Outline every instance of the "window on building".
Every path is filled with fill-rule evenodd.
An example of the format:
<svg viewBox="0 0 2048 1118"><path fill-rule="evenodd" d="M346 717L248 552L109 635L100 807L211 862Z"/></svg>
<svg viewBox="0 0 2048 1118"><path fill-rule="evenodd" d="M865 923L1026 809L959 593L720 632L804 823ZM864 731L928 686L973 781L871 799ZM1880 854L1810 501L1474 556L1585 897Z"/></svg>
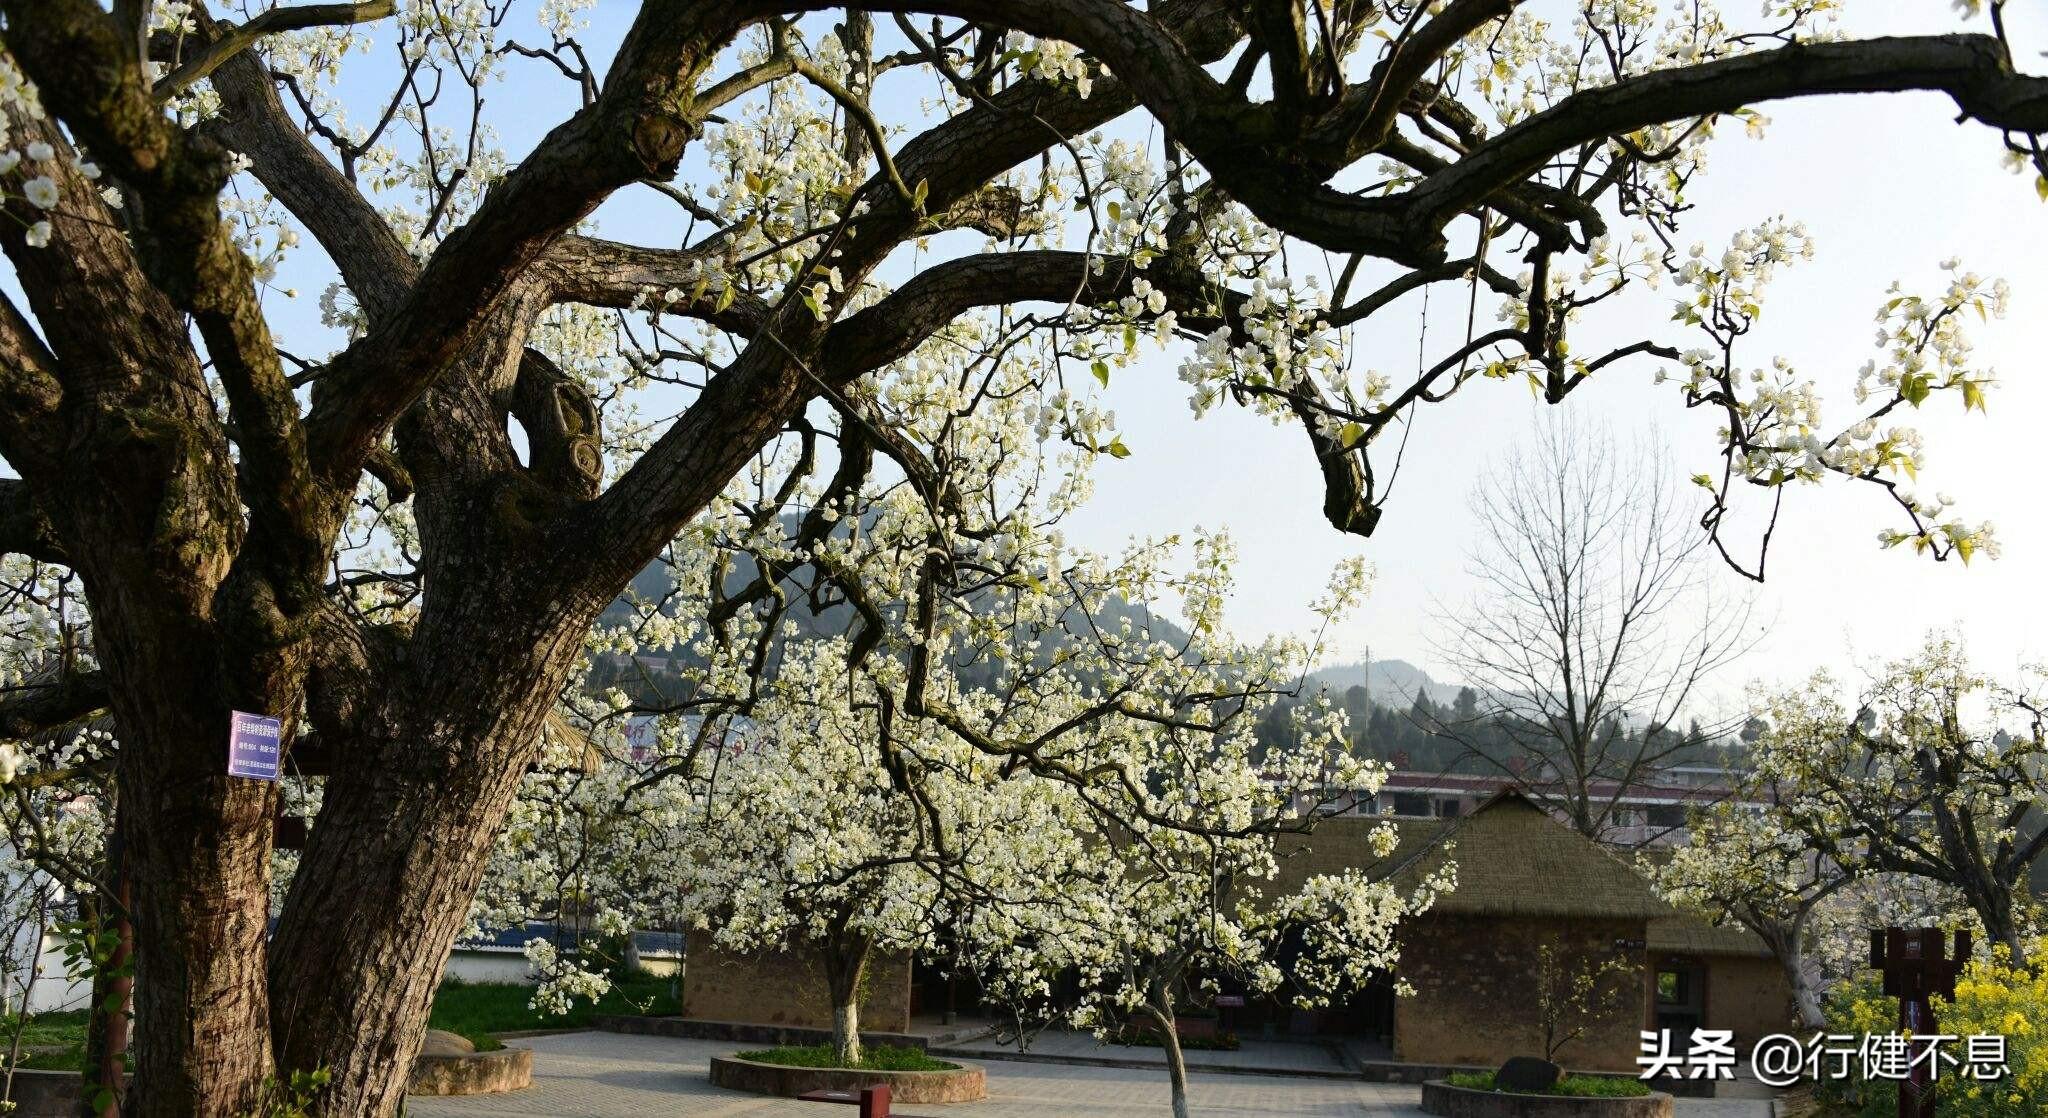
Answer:
<svg viewBox="0 0 2048 1118"><path fill-rule="evenodd" d="M1438 815L1442 818L1455 818L1460 815L1462 806L1460 800L1456 798L1442 798L1437 801Z"/></svg>
<svg viewBox="0 0 2048 1118"><path fill-rule="evenodd" d="M1427 817L1431 815L1429 798L1423 795L1411 793L1397 793L1392 796L1393 812L1396 816Z"/></svg>
<svg viewBox="0 0 2048 1118"><path fill-rule="evenodd" d="M1649 824L1653 827L1664 829L1682 827L1685 823L1685 808L1680 805L1660 805L1650 807L1647 812Z"/></svg>
<svg viewBox="0 0 2048 1118"><path fill-rule="evenodd" d="M1657 999L1660 1004L1675 1005L1689 1003L1689 973L1681 970L1660 970L1657 976Z"/></svg>

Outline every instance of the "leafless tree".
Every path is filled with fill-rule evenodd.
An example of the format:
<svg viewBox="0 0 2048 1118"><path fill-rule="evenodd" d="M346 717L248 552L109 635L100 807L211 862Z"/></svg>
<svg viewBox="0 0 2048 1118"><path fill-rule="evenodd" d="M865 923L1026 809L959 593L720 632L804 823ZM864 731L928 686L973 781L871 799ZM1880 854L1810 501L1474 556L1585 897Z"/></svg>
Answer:
<svg viewBox="0 0 2048 1118"><path fill-rule="evenodd" d="M1469 567L1482 589L1462 610L1439 612L1440 654L1480 696L1476 716L1442 729L1465 743L1469 753L1515 776L1584 835L1602 840L1617 830L1623 798L1668 765L1725 737L1736 724L1698 718L1711 700L1703 685L1753 644L1758 632L1747 594L1717 594L1713 581L1724 574L1704 537L1689 520L1654 443L1624 446L1611 430L1583 422L1543 421L1530 441L1513 448L1481 481L1470 502L1479 537Z"/></svg>

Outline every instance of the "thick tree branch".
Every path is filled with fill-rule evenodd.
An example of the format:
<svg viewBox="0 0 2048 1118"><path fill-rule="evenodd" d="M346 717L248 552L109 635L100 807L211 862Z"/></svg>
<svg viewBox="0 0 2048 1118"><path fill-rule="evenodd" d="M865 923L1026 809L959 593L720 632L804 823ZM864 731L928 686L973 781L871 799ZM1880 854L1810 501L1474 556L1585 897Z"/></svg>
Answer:
<svg viewBox="0 0 2048 1118"><path fill-rule="evenodd" d="M215 144L189 136L166 117L141 79L141 65L119 27L90 0L7 3L8 46L40 86L44 97L97 157L106 161L133 195L138 253L154 285L192 316L228 397L241 453L238 471L253 544L237 556L237 566L252 560L270 586L266 598L285 614L270 625L303 613L316 597L329 526L338 510L315 489L296 400L282 370L253 285L253 269L219 212L218 196L229 175L226 154Z"/></svg>
<svg viewBox="0 0 2048 1118"><path fill-rule="evenodd" d="M1681 68L1653 71L1610 86L1583 91L1499 134L1401 197L1414 220L1434 228L1480 202L1497 189L1525 179L1558 154L1585 144L1657 124L1734 110L1765 101L1814 95L1932 90L1949 93L1965 116L2004 129L2033 133L2048 132L2048 78L2014 74L1997 39L1986 36L1954 35L1803 43Z"/></svg>
<svg viewBox="0 0 2048 1118"><path fill-rule="evenodd" d="M768 318L771 307L757 296L736 291L726 300L727 282L715 267L724 262L717 254L694 250L648 248L580 235L565 235L551 247L538 264L551 302L567 302L614 308L655 305L668 312L704 320L750 338ZM668 298L669 291L679 292L680 298Z"/></svg>
<svg viewBox="0 0 2048 1118"><path fill-rule="evenodd" d="M314 459L333 485L351 485L364 457L389 425L471 342L499 302L560 235L582 219L616 188L647 178L668 179L700 124L692 100L696 82L731 35L757 14L750 5L710 5L678 0L649 0L621 47L599 99L547 134L530 158L494 187L473 216L442 242L401 304L338 358L317 382L308 423Z"/></svg>
<svg viewBox="0 0 2048 1118"><path fill-rule="evenodd" d="M60 442L55 427L61 395L57 359L7 296L0 292L0 452L19 469L48 465L55 458Z"/></svg>
<svg viewBox="0 0 2048 1118"><path fill-rule="evenodd" d="M249 158L251 172L309 231L341 271L342 280L374 321L392 312L417 280L419 265L375 208L291 120L257 52L246 52L226 61L213 75L212 84L221 101L221 115L204 125L227 146Z"/></svg>
<svg viewBox="0 0 2048 1118"><path fill-rule="evenodd" d="M157 81L153 92L159 99L168 99L209 76L230 58L254 46L266 35L315 27L345 25L373 21L391 16L396 10L395 0L364 0L358 3L333 3L271 8L242 24L223 26L200 52Z"/></svg>
<svg viewBox="0 0 2048 1118"><path fill-rule="evenodd" d="M1375 68L1365 96L1338 126L1346 151L1360 145L1368 150L1376 148L1391 135L1398 115L1428 71L1472 32L1492 20L1507 16L1518 0L1454 0L1412 34L1398 37Z"/></svg>
<svg viewBox="0 0 2048 1118"><path fill-rule="evenodd" d="M86 671L45 671L0 694L0 739L25 740L41 733L79 721L105 708L108 703L107 681L97 669Z"/></svg>

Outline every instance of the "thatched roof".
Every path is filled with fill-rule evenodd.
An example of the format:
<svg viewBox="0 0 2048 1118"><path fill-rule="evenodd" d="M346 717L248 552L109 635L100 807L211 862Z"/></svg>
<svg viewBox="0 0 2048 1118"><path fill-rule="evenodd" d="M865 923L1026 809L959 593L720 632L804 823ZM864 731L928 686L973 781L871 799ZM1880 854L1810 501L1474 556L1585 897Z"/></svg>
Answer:
<svg viewBox="0 0 2048 1118"><path fill-rule="evenodd" d="M1363 867L1374 868L1374 875L1412 888L1450 859L1457 864L1457 889L1439 898L1433 911L1453 914L1656 920L1676 916L1675 910L1659 898L1648 881L1604 847L1560 823L1519 792L1506 789L1458 820L1393 820L1402 841L1390 858L1376 859L1368 837L1384 819L1346 816L1326 821L1304 839L1281 841L1282 861L1277 890L1292 889L1313 874Z"/></svg>
<svg viewBox="0 0 2048 1118"><path fill-rule="evenodd" d="M1276 835L1275 847L1279 868L1276 880L1269 885L1261 883L1261 891L1275 897L1297 892L1313 876L1364 868L1378 876L1409 858L1434 841L1449 823L1433 819L1376 817L1352 815L1322 820L1310 835ZM1382 861L1373 853L1370 839L1373 832L1385 822L1394 826L1401 840L1392 855Z"/></svg>
<svg viewBox="0 0 2048 1118"><path fill-rule="evenodd" d="M1739 927L1714 926L1694 916L1682 914L1666 918L1653 920L1648 924L1647 941L1649 950L1660 953L1711 956L1771 957L1771 951L1763 939L1754 933Z"/></svg>

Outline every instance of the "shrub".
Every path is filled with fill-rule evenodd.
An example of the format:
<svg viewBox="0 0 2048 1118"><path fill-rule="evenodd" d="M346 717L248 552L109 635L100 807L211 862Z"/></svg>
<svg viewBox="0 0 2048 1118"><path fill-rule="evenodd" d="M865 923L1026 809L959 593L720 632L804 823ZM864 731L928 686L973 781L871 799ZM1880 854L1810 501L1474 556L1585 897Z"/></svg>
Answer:
<svg viewBox="0 0 2048 1118"><path fill-rule="evenodd" d="M1982 1082L1951 1072L1937 1079L1938 1110L1946 1118L2037 1118L2048 1106L2048 1044L2041 1040L2040 1029L2048 1026L2048 968L2034 970L2013 966L2002 946L1987 960L1972 962L1958 979L1955 999L1935 1002L1936 1023L1941 1033L1965 1037L1975 1034L2002 1034L2007 1037L2007 1078ZM1875 976L1840 987L1828 1006L1829 1031L1857 1036L1896 1032L1898 1027L1898 1001L1881 993ZM1821 1098L1863 1118L1888 1118L1896 1113L1897 1082L1855 1079L1822 1081L1817 1091ZM1851 1060L1849 1072L1860 1073L1860 1061Z"/></svg>

